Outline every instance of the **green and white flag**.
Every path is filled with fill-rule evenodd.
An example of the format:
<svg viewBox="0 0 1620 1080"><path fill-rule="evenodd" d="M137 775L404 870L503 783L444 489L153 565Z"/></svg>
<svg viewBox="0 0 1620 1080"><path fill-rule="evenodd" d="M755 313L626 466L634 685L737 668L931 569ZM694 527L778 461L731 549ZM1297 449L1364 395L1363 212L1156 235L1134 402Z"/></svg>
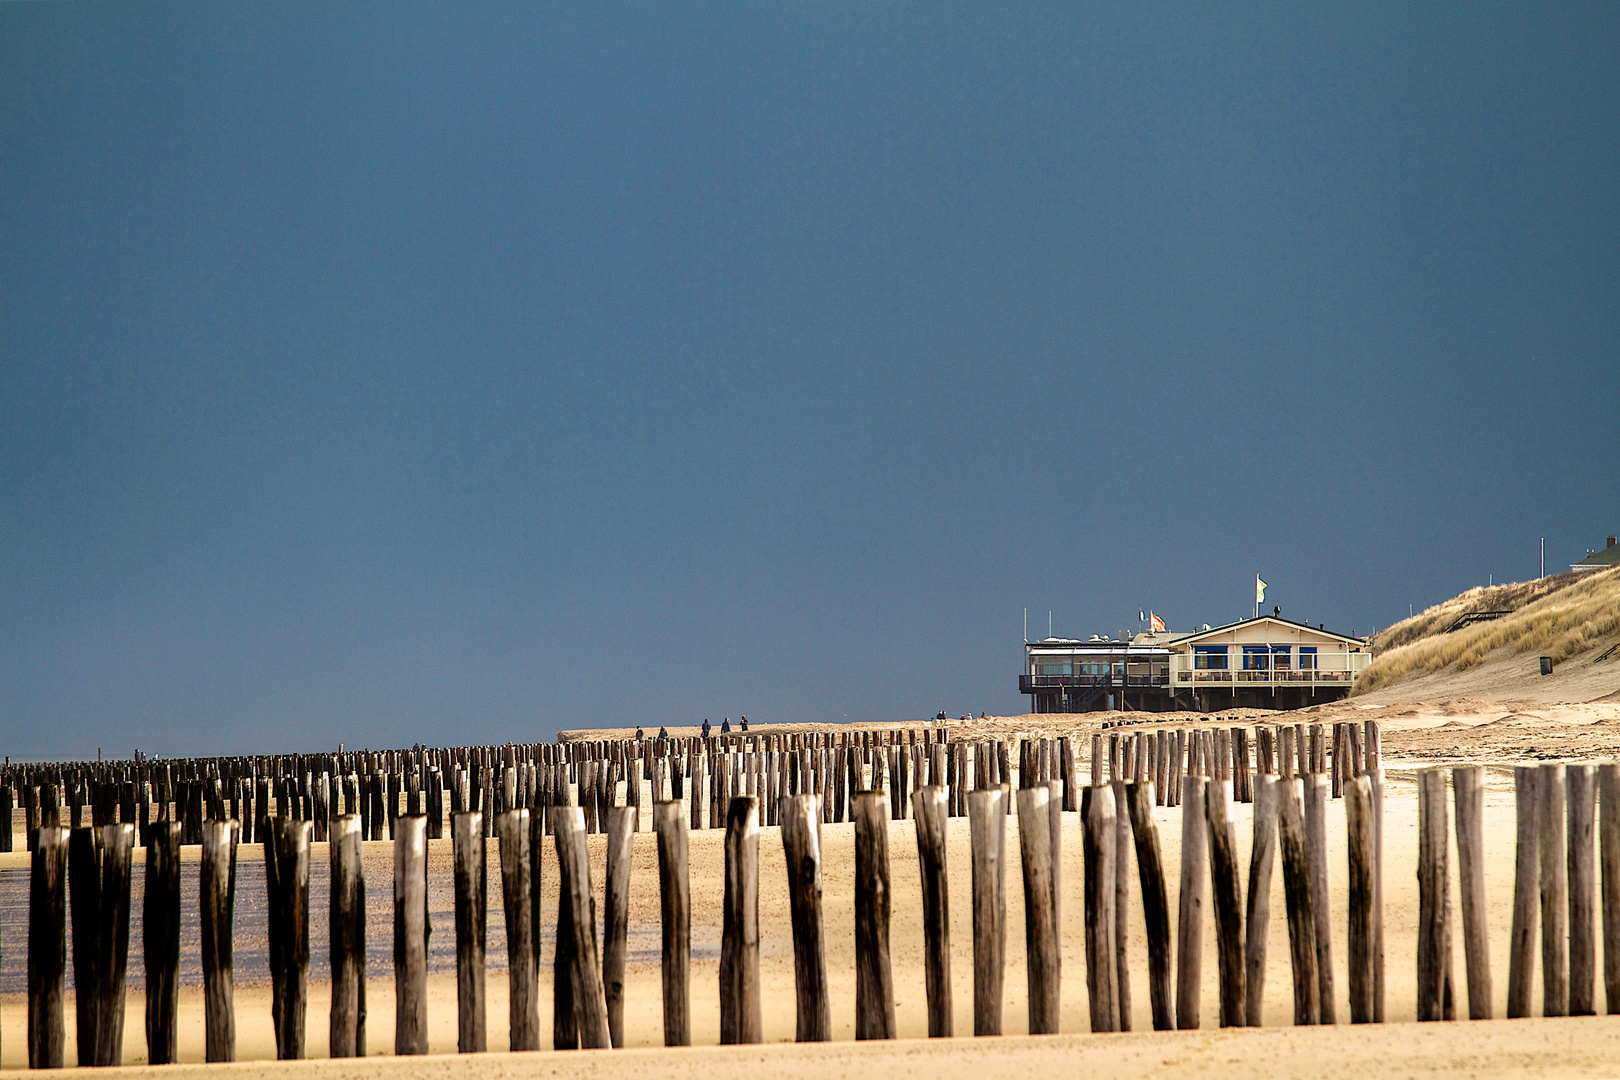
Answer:
<svg viewBox="0 0 1620 1080"><path fill-rule="evenodd" d="M1265 598L1265 591L1267 584L1256 574L1256 598L1255 603L1258 605L1263 603Z"/></svg>

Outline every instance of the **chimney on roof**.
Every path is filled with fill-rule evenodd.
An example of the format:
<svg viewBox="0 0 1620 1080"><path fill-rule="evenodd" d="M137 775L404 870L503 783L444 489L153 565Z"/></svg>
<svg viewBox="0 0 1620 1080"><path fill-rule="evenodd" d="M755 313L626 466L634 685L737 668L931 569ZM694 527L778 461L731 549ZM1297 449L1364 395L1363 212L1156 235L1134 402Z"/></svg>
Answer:
<svg viewBox="0 0 1620 1080"><path fill-rule="evenodd" d="M1617 536L1609 536L1607 539L1607 547L1615 547L1617 543Z"/></svg>

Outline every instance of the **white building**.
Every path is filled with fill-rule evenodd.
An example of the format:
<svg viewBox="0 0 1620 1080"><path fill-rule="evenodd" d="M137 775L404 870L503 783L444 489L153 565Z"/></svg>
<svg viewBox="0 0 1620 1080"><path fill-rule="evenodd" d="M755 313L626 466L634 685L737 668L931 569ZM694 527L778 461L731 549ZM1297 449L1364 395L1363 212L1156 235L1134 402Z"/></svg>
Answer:
<svg viewBox="0 0 1620 1080"><path fill-rule="evenodd" d="M1032 712L1079 712L1114 709L1147 711L1210 710L1233 707L1296 708L1346 697L1357 674L1372 660L1367 641L1274 616L1263 616L1188 634L1140 634L1128 641L1097 638L1086 640L1050 638L1025 644L1026 662L1019 693L1030 694Z"/></svg>

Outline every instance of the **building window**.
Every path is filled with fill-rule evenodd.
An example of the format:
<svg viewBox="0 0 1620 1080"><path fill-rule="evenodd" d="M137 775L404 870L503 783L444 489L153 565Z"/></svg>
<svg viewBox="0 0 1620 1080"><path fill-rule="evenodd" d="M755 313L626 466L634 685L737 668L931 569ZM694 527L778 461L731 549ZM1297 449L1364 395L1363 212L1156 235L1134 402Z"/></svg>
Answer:
<svg viewBox="0 0 1620 1080"><path fill-rule="evenodd" d="M1268 658L1270 654L1269 646L1256 646L1244 645L1243 650L1243 671L1263 671L1268 669Z"/></svg>
<svg viewBox="0 0 1620 1080"><path fill-rule="evenodd" d="M1228 646L1194 646L1194 665L1196 669L1205 670L1228 670Z"/></svg>
<svg viewBox="0 0 1620 1080"><path fill-rule="evenodd" d="M1305 671L1315 670L1317 666L1317 647L1300 647L1299 652L1299 669Z"/></svg>
<svg viewBox="0 0 1620 1080"><path fill-rule="evenodd" d="M1277 646L1273 645L1271 650L1272 656L1272 665L1275 670L1289 670L1291 666L1291 647L1285 645Z"/></svg>
<svg viewBox="0 0 1620 1080"><path fill-rule="evenodd" d="M1071 659L1067 657L1042 656L1034 658L1035 675L1069 675L1072 671Z"/></svg>

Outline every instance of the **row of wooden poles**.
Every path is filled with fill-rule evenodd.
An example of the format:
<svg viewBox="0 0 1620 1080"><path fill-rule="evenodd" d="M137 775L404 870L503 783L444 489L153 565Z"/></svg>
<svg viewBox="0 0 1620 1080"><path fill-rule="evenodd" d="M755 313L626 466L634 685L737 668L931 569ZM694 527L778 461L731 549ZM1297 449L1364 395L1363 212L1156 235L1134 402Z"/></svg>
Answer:
<svg viewBox="0 0 1620 1080"><path fill-rule="evenodd" d="M430 839L441 839L448 813L481 810L487 837L499 813L522 806L538 813L548 836L550 807L574 802L585 810L587 832L601 831L622 783L625 805L640 806L643 781L650 783L653 800L687 801L693 828L722 828L728 798L744 793L763 798L764 825L775 825L782 794L819 793L825 822L847 821L851 794L865 786L886 791L892 819L908 817L912 792L926 785L946 786L951 816L965 816L965 791L1011 782L1014 773L1007 741L962 738L963 731L903 730L560 743L136 763L105 762L10 766L0 769L0 822L11 822L13 807L21 805L29 851L42 824L94 825L133 823L141 847L158 822L178 822L182 844L201 845L206 821L236 820L243 842L261 842L273 817L313 821L315 841L324 843L331 818L358 814L364 840L391 839L398 815L426 815ZM1233 780L1239 801L1252 799L1249 731L1239 729L1176 729L1092 736L1092 783L1129 772L1154 780L1160 804L1178 804L1181 775L1189 766ZM1284 739L1301 773L1329 770L1324 728L1301 726L1257 731L1259 767L1269 771ZM1022 740L1018 776L1078 780L1073 739ZM1361 756L1359 727L1343 724L1333 726L1332 795ZM1073 811L1078 782L1065 785L1065 810ZM13 849L10 827L0 830L0 852Z"/></svg>
<svg viewBox="0 0 1620 1080"><path fill-rule="evenodd" d="M1382 784L1376 727L1343 736L1343 776L1316 771L1324 738L1288 728L1257 730L1258 770L1247 775L1255 828L1245 904L1231 808L1248 758L1228 754L1248 732L1195 730L1184 759L1157 732L1093 742L1092 783L1080 787L1059 742L1043 755L1071 779L1043 778L1041 742L1023 743L1018 791L1003 781L962 791L971 840L974 1034L1000 1034L1005 960L1005 818L1018 812L1030 1032L1056 1032L1061 974L1061 809L1076 794L1083 836L1086 978L1092 1031L1130 1030L1130 974L1124 929L1131 892L1127 859L1134 844L1147 937L1149 993L1154 1028L1198 1028L1206 872L1217 940L1220 1024L1260 1023L1273 860L1282 855L1296 1024L1334 1023L1325 808L1334 785L1345 795L1349 843L1349 1002L1353 1023L1384 1019L1381 859ZM640 813L634 804L606 808L607 875L600 956L582 805L551 805L543 816L521 806L495 814L508 954L510 1048L539 1048L540 850L549 820L560 872L553 987L555 1048L621 1046L631 844ZM1537 919L1541 927L1546 1014L1592 1011L1594 775L1603 792L1602 852L1605 971L1611 1011L1620 1000L1620 773L1615 766L1549 766L1517 771L1519 827L1508 1015L1528 1015ZM79 1062L115 1065L121 1056L134 822L99 826L41 825L32 862L28 959L30 1065L60 1066L64 1049L65 907L71 893ZM264 834L273 1015L278 1057L304 1056L310 854L315 823L288 815L271 818ZM760 1042L758 795L732 794L725 801L725 881L719 996L722 1043ZM895 1036L889 945L888 792L867 787L848 799L855 837L856 1037ZM831 1038L821 881L822 794L787 792L776 800L789 883L799 1040ZM365 913L359 814L330 820L331 1054L365 1053ZM427 815L404 813L393 820L395 1052L426 1053ZM144 914L148 1056L154 1064L175 1060L180 910L180 822L149 826ZM207 1060L234 1059L231 935L238 825L230 819L203 823L200 899ZM1420 772L1418 1018L1452 1016L1445 773ZM458 1048L485 1049L486 821L482 810L451 814L457 944ZM652 807L660 874L664 1038L670 1046L690 1042L688 835L694 820L679 801L656 799ZM944 782L910 791L921 870L929 1035L953 1032L945 826L956 795ZM1470 1016L1491 1015L1483 894L1482 769L1453 770ZM1156 822L1159 765L1180 775L1174 789L1183 808L1179 902L1174 946Z"/></svg>

